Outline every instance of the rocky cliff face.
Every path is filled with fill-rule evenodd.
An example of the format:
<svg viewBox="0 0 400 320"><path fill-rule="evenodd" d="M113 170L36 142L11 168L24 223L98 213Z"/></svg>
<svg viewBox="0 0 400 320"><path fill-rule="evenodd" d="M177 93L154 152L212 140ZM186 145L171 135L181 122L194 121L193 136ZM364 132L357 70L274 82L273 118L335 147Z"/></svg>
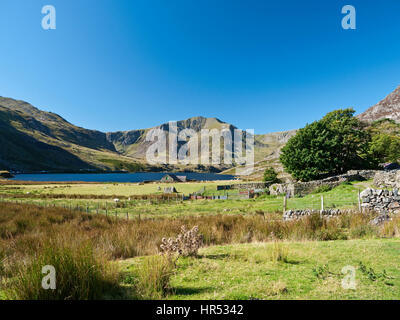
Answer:
<svg viewBox="0 0 400 320"><path fill-rule="evenodd" d="M371 122L382 119L388 118L400 123L400 86L390 94L384 99L361 114L357 117L362 121Z"/></svg>
<svg viewBox="0 0 400 320"><path fill-rule="evenodd" d="M148 148L153 142L146 141L146 136L151 129L160 129L164 131L168 141L169 123L165 123L156 127L145 129L126 131L113 132L107 133L107 140L114 145L117 151L123 155L141 159L144 159ZM216 129L220 130L225 128L229 130L233 133L233 130L237 128L232 125L215 118L207 118L198 116L200 117L193 117L185 120L177 121L176 125L177 127L178 133L185 129L189 129L193 130L197 133L200 133L202 129L207 129L209 130ZM178 145L184 144L179 142Z"/></svg>

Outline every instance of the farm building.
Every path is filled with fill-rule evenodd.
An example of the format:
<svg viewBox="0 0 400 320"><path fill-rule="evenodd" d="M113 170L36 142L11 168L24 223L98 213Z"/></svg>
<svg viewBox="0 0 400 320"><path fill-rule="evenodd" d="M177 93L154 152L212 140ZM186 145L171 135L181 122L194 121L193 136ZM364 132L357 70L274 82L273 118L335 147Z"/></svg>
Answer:
<svg viewBox="0 0 400 320"><path fill-rule="evenodd" d="M161 178L160 182L166 183L181 182L186 182L188 181L186 176L179 176L172 174L167 174Z"/></svg>

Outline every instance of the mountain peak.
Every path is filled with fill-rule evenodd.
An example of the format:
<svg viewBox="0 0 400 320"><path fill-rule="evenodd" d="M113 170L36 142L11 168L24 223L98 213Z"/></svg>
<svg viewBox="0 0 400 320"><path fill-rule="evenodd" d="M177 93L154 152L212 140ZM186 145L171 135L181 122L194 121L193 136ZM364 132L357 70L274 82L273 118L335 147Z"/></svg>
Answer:
<svg viewBox="0 0 400 320"><path fill-rule="evenodd" d="M386 119L391 119L397 122L400 122L400 85L396 89L385 98L378 103L359 115L358 118L363 121L372 122L378 120L388 118Z"/></svg>

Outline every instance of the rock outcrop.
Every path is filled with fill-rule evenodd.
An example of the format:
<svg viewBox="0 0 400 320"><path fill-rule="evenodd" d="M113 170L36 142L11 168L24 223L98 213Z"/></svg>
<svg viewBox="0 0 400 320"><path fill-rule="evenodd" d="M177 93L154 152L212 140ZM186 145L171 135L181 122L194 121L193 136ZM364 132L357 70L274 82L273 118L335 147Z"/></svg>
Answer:
<svg viewBox="0 0 400 320"><path fill-rule="evenodd" d="M386 119L391 119L397 122L400 122L400 86L387 96L387 97L358 116L360 120L368 122L372 122L378 120L388 118Z"/></svg>

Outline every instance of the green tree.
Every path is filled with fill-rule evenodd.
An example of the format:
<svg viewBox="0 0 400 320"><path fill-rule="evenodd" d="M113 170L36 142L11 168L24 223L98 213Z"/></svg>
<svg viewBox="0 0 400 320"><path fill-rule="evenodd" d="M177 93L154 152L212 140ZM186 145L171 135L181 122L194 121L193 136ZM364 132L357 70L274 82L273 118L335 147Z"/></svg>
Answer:
<svg viewBox="0 0 400 320"><path fill-rule="evenodd" d="M366 168L371 166L371 162L369 150L370 135L364 128L363 124L354 116L355 111L352 109L341 109L329 113L319 121L316 121L299 130L295 136L291 138L282 150L280 160L287 171L296 179L306 181L318 178L324 174L338 174L343 173L351 169L359 169Z"/></svg>
<svg viewBox="0 0 400 320"><path fill-rule="evenodd" d="M275 170L271 167L269 167L265 169L263 179L265 182L269 182L276 183L279 181L278 176L278 175Z"/></svg>
<svg viewBox="0 0 400 320"><path fill-rule="evenodd" d="M370 145L370 152L372 157L378 162L397 162L400 158L400 137L399 137L384 133L380 133L373 136Z"/></svg>

